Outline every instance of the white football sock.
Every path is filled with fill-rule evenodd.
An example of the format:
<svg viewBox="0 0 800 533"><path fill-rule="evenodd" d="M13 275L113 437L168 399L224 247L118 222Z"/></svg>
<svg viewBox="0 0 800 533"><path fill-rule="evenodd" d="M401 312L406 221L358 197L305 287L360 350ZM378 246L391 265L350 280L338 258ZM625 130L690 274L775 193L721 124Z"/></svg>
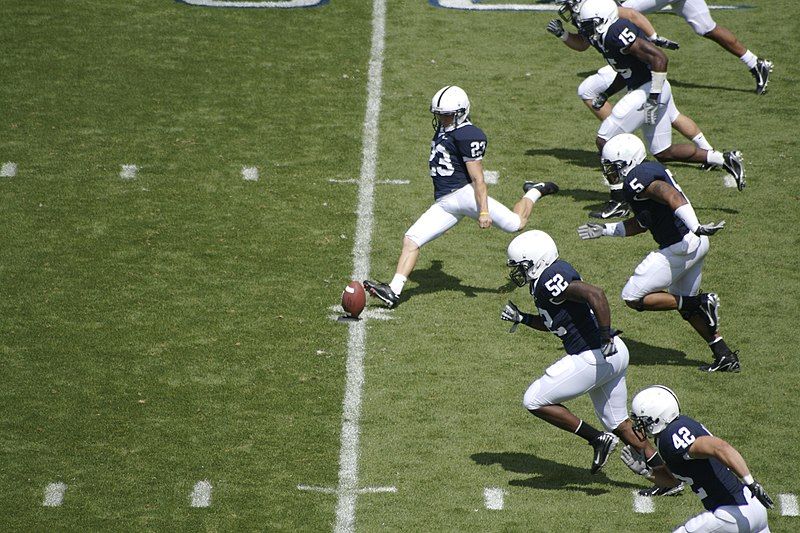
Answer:
<svg viewBox="0 0 800 533"><path fill-rule="evenodd" d="M724 165L724 158L723 153L715 150L709 150L707 154L707 158L706 159L707 163L714 164L720 166Z"/></svg>
<svg viewBox="0 0 800 533"><path fill-rule="evenodd" d="M698 148L709 151L713 151L713 148L707 140L702 132L701 132L691 139L694 144Z"/></svg>
<svg viewBox="0 0 800 533"><path fill-rule="evenodd" d="M751 69L755 67L757 63L758 57L750 51L748 49L740 58L741 61L745 63L747 67Z"/></svg>
<svg viewBox="0 0 800 533"><path fill-rule="evenodd" d="M404 285L407 280L406 277L398 273L396 273L393 278L389 285L391 289L395 294L399 296L403 289Z"/></svg>
<svg viewBox="0 0 800 533"><path fill-rule="evenodd" d="M524 197L529 199L530 200L535 204L538 199L540 199L542 195L540 191L535 188L533 188L524 194Z"/></svg>

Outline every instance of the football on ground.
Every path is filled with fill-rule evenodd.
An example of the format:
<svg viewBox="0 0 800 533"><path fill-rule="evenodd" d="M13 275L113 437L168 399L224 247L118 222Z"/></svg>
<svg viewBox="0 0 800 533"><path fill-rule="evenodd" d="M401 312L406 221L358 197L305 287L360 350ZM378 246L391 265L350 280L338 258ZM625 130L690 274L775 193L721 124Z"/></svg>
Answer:
<svg viewBox="0 0 800 533"><path fill-rule="evenodd" d="M350 316L356 319L364 309L366 302L366 295L363 287L361 283L357 281L351 281L345 288L342 294L342 306L345 312Z"/></svg>

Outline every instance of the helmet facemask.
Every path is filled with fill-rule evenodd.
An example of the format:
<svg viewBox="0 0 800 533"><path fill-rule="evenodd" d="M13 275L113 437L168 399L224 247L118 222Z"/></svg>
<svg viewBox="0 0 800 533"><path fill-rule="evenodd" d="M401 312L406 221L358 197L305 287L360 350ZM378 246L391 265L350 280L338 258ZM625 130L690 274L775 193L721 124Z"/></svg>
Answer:
<svg viewBox="0 0 800 533"><path fill-rule="evenodd" d="M627 162L621 161L615 161L603 160L602 163L603 171L603 175L611 186L620 182L624 174L627 174L626 169L629 165Z"/></svg>
<svg viewBox="0 0 800 533"><path fill-rule="evenodd" d="M658 422L658 419L654 420L649 416L638 416L632 413L631 416L633 433L642 440L646 440L651 433L652 435L652 428L654 424Z"/></svg>
<svg viewBox="0 0 800 533"><path fill-rule="evenodd" d="M523 261L519 262L509 259L507 263L507 266L512 269L509 274L509 278L519 287L525 286L530 280L528 276L528 273L533 266L532 261Z"/></svg>

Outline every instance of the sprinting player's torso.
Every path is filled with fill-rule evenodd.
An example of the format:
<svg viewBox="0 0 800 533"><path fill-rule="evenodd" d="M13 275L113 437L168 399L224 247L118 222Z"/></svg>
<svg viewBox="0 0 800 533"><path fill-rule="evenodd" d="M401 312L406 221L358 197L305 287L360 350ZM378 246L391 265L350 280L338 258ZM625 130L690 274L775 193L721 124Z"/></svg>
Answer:
<svg viewBox="0 0 800 533"><path fill-rule="evenodd" d="M691 459L688 454L688 449L698 437L712 435L703 425L689 417L682 415L667 426L662 432L657 435L656 442L658 450L670 471L678 478L690 484L693 490L701 499L706 510L713 511L722 505L744 505L748 503L743 492L744 486L733 472L716 459Z"/></svg>
<svg viewBox="0 0 800 533"><path fill-rule="evenodd" d="M487 144L487 138L483 131L468 121L458 127L449 131L445 131L441 128L436 132L431 143L431 150L429 160L430 173L434 186L434 196L436 200L467 185L472 181L467 170L466 162L483 159Z"/></svg>
<svg viewBox="0 0 800 533"><path fill-rule="evenodd" d="M682 190L672 177L671 172L658 162L651 162L645 161L631 170L625 178L623 185L623 195L633 211L637 221L642 227L649 230L660 248L664 248L682 240L689 231L681 219L676 216L671 208L667 205L652 199L638 197L639 193L656 181L662 181L673 187L683 194Z"/></svg>
<svg viewBox="0 0 800 533"><path fill-rule="evenodd" d="M545 269L535 284L531 285L531 291L535 304L547 327L551 332L557 335L564 345L564 350L569 354L577 354L590 349L596 349L601 346L600 335L596 319L589 305L584 302L575 302L564 299L562 293L572 281L580 281L581 277L568 261L557 260Z"/></svg>
<svg viewBox="0 0 800 533"><path fill-rule="evenodd" d="M606 60L624 79L629 90L635 89L652 79L651 71L649 66L634 56L628 53L628 48L636 39L644 38L642 31L633 23L625 19L619 19L610 26L603 39L599 42L594 39L590 39L590 43L603 55Z"/></svg>

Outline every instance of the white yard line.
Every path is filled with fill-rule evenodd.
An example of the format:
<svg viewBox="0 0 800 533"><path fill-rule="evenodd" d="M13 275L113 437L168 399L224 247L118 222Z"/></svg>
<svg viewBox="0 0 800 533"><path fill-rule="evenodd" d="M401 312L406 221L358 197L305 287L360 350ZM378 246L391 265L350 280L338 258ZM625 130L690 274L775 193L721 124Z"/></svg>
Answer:
<svg viewBox="0 0 800 533"><path fill-rule="evenodd" d="M484 501L486 509L493 510L502 510L504 507L504 498L506 491L500 488L488 488L484 488Z"/></svg>
<svg viewBox="0 0 800 533"><path fill-rule="evenodd" d="M208 480L203 480L196 483L191 494L190 495L191 507L200 508L210 507L211 497L213 488L211 484Z"/></svg>
<svg viewBox="0 0 800 533"><path fill-rule="evenodd" d="M372 37L367 86L367 99L363 131L362 158L359 185L356 231L353 249L354 261L352 279L361 280L369 276L373 219L374 191L378 152L378 129L381 100L386 11L385 0L373 0ZM346 367L346 381L343 404L338 495L334 532L354 532L356 523L356 503L358 491L359 429L364 372L364 365L366 334L366 320L350 323Z"/></svg>
<svg viewBox="0 0 800 533"><path fill-rule="evenodd" d="M44 492L44 497L42 505L46 507L57 507L62 505L66 490L67 490L67 485L62 482L54 482L56 483L51 483L46 486Z"/></svg>
<svg viewBox="0 0 800 533"><path fill-rule="evenodd" d="M403 180L391 179L389 180L382 180L374 182L377 184L382 184L405 185L411 182L408 180ZM360 180L354 179L330 179L327 181L331 183L344 184L356 184L360 183Z"/></svg>
<svg viewBox="0 0 800 533"><path fill-rule="evenodd" d="M633 505L634 512L639 513L653 513L655 510L655 506L652 497L639 495L637 490L633 491L634 498Z"/></svg>
<svg viewBox="0 0 800 533"><path fill-rule="evenodd" d="M798 497L794 494L778 494L778 498L782 516L796 516L800 515L798 508Z"/></svg>

